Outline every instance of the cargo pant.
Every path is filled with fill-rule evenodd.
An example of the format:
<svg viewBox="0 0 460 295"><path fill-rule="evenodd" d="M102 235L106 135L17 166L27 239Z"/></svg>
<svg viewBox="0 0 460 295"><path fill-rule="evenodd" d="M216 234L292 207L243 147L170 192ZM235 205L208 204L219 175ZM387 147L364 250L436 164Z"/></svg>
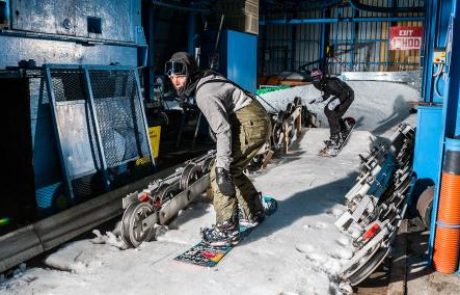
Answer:
<svg viewBox="0 0 460 295"><path fill-rule="evenodd" d="M348 109L354 100L354 94L352 91L347 98L340 100L340 105L331 111L329 108L329 104L336 98L332 98L326 106L325 105L324 112L328 121L330 129L330 135L332 136L338 134L344 127L344 123L342 117Z"/></svg>
<svg viewBox="0 0 460 295"><path fill-rule="evenodd" d="M217 223L221 223L227 221L233 221L237 216L239 204L245 216L250 216L263 209L259 194L252 183L243 172L264 144L268 141L271 128L270 120L266 111L258 101L254 100L251 104L235 112L230 118L230 122L232 126L232 155L233 161L230 167L230 173L236 189L236 197L230 197L225 195L220 192L216 181L215 162L210 173L211 186L214 197L213 203L216 214Z"/></svg>

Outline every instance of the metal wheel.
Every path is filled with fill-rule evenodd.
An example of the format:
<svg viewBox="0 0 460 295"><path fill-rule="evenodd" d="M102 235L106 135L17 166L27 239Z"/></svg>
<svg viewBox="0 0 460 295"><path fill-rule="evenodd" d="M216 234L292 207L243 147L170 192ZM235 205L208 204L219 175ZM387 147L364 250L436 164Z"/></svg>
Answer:
<svg viewBox="0 0 460 295"><path fill-rule="evenodd" d="M201 173L201 168L197 164L191 163L185 167L183 172L182 173L180 181L180 189L183 190L187 189L192 183L199 179Z"/></svg>
<svg viewBox="0 0 460 295"><path fill-rule="evenodd" d="M202 167L202 173L205 173L210 172L215 160L215 157L209 157L203 162Z"/></svg>
<svg viewBox="0 0 460 295"><path fill-rule="evenodd" d="M125 211L122 218L121 235L122 239L128 246L137 247L151 236L151 232L154 228L144 228L142 221L146 218L152 214L156 214L153 208L149 203L131 203Z"/></svg>
<svg viewBox="0 0 460 295"><path fill-rule="evenodd" d="M168 200L173 198L176 194L180 192L180 189L176 186L174 185L162 184L159 188L155 196L157 198L159 198L161 206Z"/></svg>
<svg viewBox="0 0 460 295"><path fill-rule="evenodd" d="M367 262L357 271L349 278L350 283L353 287L357 285L363 281L372 274L383 261L389 254L391 250L390 246L385 248L379 248L379 249L371 259Z"/></svg>
<svg viewBox="0 0 460 295"><path fill-rule="evenodd" d="M342 277L344 279L348 279L352 277L357 273L358 273L363 266L367 264L378 251L380 248L380 243L373 247L375 248L370 249L367 251L368 253L362 257L348 268L344 272L343 270ZM355 254L358 253L357 251Z"/></svg>

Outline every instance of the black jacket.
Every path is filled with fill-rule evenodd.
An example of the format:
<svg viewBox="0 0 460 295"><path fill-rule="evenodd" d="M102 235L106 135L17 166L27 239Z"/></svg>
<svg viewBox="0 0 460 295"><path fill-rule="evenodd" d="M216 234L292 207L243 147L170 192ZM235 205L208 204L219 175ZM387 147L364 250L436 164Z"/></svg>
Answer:
<svg viewBox="0 0 460 295"><path fill-rule="evenodd" d="M328 99L332 96L339 98L341 102L347 100L350 96L354 95L353 89L347 84L343 81L335 77L327 77L329 78L324 78L318 82L313 85L322 92L323 101Z"/></svg>

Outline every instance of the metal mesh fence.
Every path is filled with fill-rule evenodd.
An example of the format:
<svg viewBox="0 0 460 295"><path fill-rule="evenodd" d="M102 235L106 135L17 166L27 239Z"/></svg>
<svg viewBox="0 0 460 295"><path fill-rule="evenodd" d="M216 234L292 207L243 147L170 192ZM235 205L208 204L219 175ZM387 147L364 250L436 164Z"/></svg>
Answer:
<svg viewBox="0 0 460 295"><path fill-rule="evenodd" d="M61 140L61 146L64 158L68 163L70 178L76 178L93 173L100 168L100 158L97 152L97 145L93 121L89 111L88 99L86 94L84 76L82 71L78 69L71 70L65 69L54 69L51 71L52 89L56 100L57 124L60 130Z"/></svg>
<svg viewBox="0 0 460 295"><path fill-rule="evenodd" d="M150 158L150 152L146 130L144 124L143 110L139 94L136 73L134 69L120 69L114 70L107 67L88 69L84 67L72 68L56 66L51 66L49 70L50 88L55 99L56 122L59 133L59 138L63 161L67 171L67 175L72 192L76 202L101 193L105 190L104 182L109 181L113 188L119 185L126 179L134 177L136 170L134 160L141 158ZM107 171L103 171L103 162L100 157L102 152L104 156ZM92 96L94 104L90 104Z"/></svg>
<svg viewBox="0 0 460 295"><path fill-rule="evenodd" d="M90 70L90 81L95 101L96 113L101 134L102 142L108 167L113 167L126 162L148 155L148 143L143 129L142 116L142 110L139 104L136 81L133 71L112 71Z"/></svg>
<svg viewBox="0 0 460 295"><path fill-rule="evenodd" d="M57 102L83 100L85 100L85 84L83 75L82 71L77 69L73 70L61 70L56 69L51 71L52 79L52 84L55 97Z"/></svg>

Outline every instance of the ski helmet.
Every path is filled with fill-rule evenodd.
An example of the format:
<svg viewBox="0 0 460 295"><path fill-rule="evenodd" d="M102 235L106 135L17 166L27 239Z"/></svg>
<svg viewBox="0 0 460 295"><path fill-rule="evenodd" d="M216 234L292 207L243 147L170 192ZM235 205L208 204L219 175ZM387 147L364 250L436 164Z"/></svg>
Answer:
<svg viewBox="0 0 460 295"><path fill-rule="evenodd" d="M313 81L320 81L322 79L323 75L322 71L320 69L316 68L314 69L312 69L310 73L310 77L311 77Z"/></svg>

